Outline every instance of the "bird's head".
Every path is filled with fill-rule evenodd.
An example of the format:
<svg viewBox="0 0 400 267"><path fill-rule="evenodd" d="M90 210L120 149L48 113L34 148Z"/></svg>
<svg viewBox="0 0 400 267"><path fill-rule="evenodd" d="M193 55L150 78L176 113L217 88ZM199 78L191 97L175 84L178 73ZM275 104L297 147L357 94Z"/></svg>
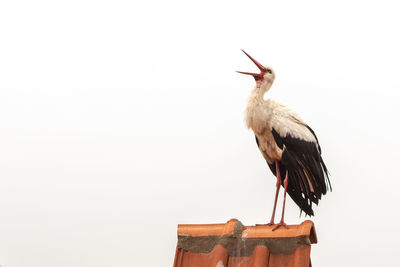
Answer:
<svg viewBox="0 0 400 267"><path fill-rule="evenodd" d="M259 88L263 88L267 85L271 85L273 82L275 78L275 73L272 68L268 66L264 66L262 65L243 50L242 50L253 62L259 68L260 72L261 73L253 73L237 71L239 73L253 76L256 82L256 86Z"/></svg>

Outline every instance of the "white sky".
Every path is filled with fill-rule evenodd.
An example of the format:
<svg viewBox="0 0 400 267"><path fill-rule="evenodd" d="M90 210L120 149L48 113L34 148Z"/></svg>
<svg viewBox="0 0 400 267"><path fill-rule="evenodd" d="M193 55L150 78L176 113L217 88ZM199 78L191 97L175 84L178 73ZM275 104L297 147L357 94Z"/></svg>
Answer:
<svg viewBox="0 0 400 267"><path fill-rule="evenodd" d="M0 261L1 267L172 266L176 242L177 223L221 223L235 217L247 225L268 222L272 206L275 180L257 149L253 134L245 128L243 112L254 81L249 77L237 74L234 70L253 71L257 69L239 49L244 49L262 63L273 67L278 75L269 96L293 108L317 132L325 161L330 171L334 191L323 199L314 218L320 243L312 247L313 266L392 266L398 262L400 179L398 170L400 145L399 132L400 63L399 4L394 1L274 1L82 1L1 1L0 8ZM290 199L287 209L287 223L301 223L298 209Z"/></svg>

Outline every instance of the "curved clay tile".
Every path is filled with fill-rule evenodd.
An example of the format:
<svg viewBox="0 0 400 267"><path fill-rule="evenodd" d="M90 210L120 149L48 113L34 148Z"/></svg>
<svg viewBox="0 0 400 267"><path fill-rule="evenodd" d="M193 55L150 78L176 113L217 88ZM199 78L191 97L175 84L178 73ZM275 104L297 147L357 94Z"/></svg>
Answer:
<svg viewBox="0 0 400 267"><path fill-rule="evenodd" d="M282 266L303 267L307 267L311 266L310 257L311 244L317 243L317 238L314 225L312 221L308 220L299 225L290 225L288 229L282 227L272 232L273 226L264 225L248 226L244 226L239 220L232 219L224 224L178 225L178 243L175 256L174 267L236 267L243 266L256 267L260 266L278 267Z"/></svg>

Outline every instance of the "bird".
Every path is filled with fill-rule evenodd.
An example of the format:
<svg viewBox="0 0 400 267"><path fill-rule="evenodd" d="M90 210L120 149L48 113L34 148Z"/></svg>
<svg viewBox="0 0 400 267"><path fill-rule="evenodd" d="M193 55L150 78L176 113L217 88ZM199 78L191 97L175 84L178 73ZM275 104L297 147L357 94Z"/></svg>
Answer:
<svg viewBox="0 0 400 267"><path fill-rule="evenodd" d="M247 57L258 67L261 73L255 73L236 71L242 74L253 76L256 83L250 94L245 112L245 120L248 128L254 132L257 146L268 165L271 171L276 178L276 189L272 214L268 226L276 225L273 229L273 231L282 226L288 228L284 220L286 199L286 192L290 196L300 209L300 217L302 212L311 217L314 215L313 204L318 205L321 196L332 190L329 173L321 155L321 148L317 136L310 126L305 123L296 112L274 100L270 99L265 100L264 96L270 89L275 79L275 72L271 67L262 65L247 53L242 50ZM284 187L284 191L281 220L278 224L274 224L276 208L280 187ZM284 175L283 180L281 175Z"/></svg>

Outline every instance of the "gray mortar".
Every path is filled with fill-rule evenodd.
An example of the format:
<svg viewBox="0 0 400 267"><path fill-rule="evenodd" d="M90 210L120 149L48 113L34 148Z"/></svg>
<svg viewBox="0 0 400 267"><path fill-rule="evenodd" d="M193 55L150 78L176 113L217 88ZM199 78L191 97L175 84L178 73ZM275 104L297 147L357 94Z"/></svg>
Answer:
<svg viewBox="0 0 400 267"><path fill-rule="evenodd" d="M179 235L178 238L178 248L195 253L209 253L213 250L215 246L220 245L224 247L228 252L229 256L234 257L247 257L253 254L253 252L256 246L266 246L272 254L292 254L300 245L312 245L308 236L303 236L287 238L242 238L241 233L246 229L240 221L236 221L233 233L234 234L221 236L201 236Z"/></svg>

